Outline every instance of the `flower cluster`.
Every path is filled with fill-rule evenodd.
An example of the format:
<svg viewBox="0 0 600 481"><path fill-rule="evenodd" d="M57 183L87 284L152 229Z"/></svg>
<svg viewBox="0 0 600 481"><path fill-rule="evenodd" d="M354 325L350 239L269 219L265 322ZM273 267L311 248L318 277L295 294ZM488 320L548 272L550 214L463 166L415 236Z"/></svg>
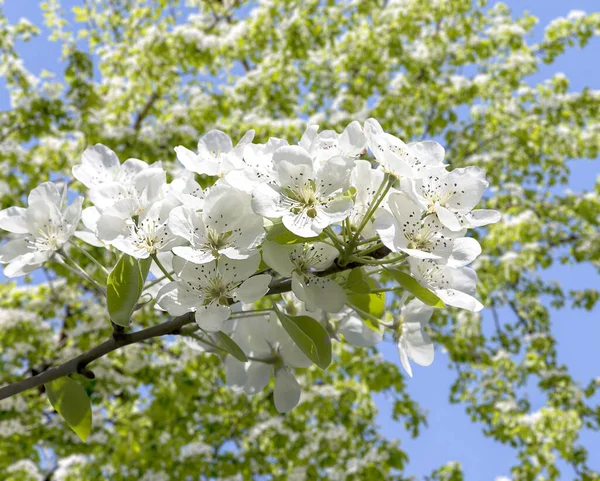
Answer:
<svg viewBox="0 0 600 481"><path fill-rule="evenodd" d="M6 264L4 274L10 277L27 274L49 260L57 260L93 282L68 254L71 247L82 248L73 237L97 247L118 251L140 265L151 262L153 305L173 316L189 316L193 323L180 330L187 342L223 356L228 382L234 389L250 395L263 390L274 376L274 401L279 412L289 411L302 397L294 370L315 364L324 369L331 361L331 340L368 348L382 340L387 330L397 343L402 365L412 375L409 359L423 366L433 362L433 347L426 328L435 308L451 306L475 312L484 307L475 297L477 275L468 265L482 252L477 240L466 236L467 230L499 221L499 212L475 209L487 186L483 170L473 167L447 170L444 147L432 141L407 144L385 131L373 118L363 124L352 122L341 134L309 126L297 146L273 137L264 144L253 143L254 131L248 132L235 146L226 134L216 129L201 137L196 152L182 146L174 148L182 167L170 182L161 163L150 164L134 158L121 163L115 153L101 144L85 150L80 164L73 166L73 176L88 189L89 206L82 211L82 196L64 208L67 194L50 181L31 191L28 208L12 207L0 212L0 227L15 236L0 247L0 262ZM393 293L401 293L394 303L389 302Z"/></svg>

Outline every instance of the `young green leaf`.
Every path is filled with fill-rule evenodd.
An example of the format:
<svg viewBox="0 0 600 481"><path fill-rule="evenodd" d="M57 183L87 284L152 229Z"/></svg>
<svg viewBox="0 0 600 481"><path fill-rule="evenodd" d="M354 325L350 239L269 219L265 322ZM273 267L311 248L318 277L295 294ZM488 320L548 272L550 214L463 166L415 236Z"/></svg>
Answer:
<svg viewBox="0 0 600 481"><path fill-rule="evenodd" d="M325 328L316 320L308 316L289 316L278 310L276 310L278 317L283 327L303 353L322 369L326 369L331 362L332 350L330 337Z"/></svg>
<svg viewBox="0 0 600 481"><path fill-rule="evenodd" d="M152 260L150 258L138 260L128 255L123 254L109 275L107 282L107 305L110 318L116 324L125 327L129 325L131 316L142 292L145 280L148 274Z"/></svg>
<svg viewBox="0 0 600 481"><path fill-rule="evenodd" d="M444 308L445 304L441 300L435 293L419 284L418 281L407 273L395 270L390 270L389 272L395 281L421 301L426 304L435 308Z"/></svg>
<svg viewBox="0 0 600 481"><path fill-rule="evenodd" d="M346 289L354 293L361 294L366 294L370 293L371 288L366 278L365 278L363 270L360 268L356 268L351 270L349 274L345 285Z"/></svg>
<svg viewBox="0 0 600 481"><path fill-rule="evenodd" d="M383 317L385 310L385 305L386 299L385 292L371 292L367 293L354 293L348 295L348 302L360 310L377 319L381 319ZM375 281L369 280L368 283L371 288L376 287ZM367 318L363 314L359 312L360 317Z"/></svg>
<svg viewBox="0 0 600 481"><path fill-rule="evenodd" d="M76 381L66 376L50 382L45 385L49 401L54 408L67 423L72 430L85 442L91 431L92 419L91 403L84 388Z"/></svg>
<svg viewBox="0 0 600 481"><path fill-rule="evenodd" d="M221 331L216 333L216 339L219 346L225 351L230 354L236 359L242 362L247 362L248 360L247 356L237 343L231 339L228 335Z"/></svg>

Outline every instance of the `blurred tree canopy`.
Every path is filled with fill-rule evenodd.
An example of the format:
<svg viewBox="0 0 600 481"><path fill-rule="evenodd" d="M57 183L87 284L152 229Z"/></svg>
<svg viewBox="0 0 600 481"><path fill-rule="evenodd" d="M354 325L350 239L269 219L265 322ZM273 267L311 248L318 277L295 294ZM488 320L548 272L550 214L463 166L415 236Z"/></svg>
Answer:
<svg viewBox="0 0 600 481"><path fill-rule="evenodd" d="M503 222L489 227L481 238L484 255L478 260L479 295L496 322L493 335L483 333L480 314L437 312L431 334L439 348L446 349L457 377L449 394L492 439L515 448L514 480L559 479L558 461L571 465L580 481L600 479L587 465L588 448L577 441L582 429L600 430L600 407L593 402L600 383L593 379L581 385L558 360L549 307L592 310L598 301L598 286L568 291L541 278L540 271L558 262L600 264L600 182L589 192L559 191L551 187L567 183L573 159L596 159L600 145L600 91L570 92L568 77L558 74L532 87L527 78L571 48L584 47L600 30L600 14L575 13L549 23L539 44L529 40L537 19L529 14L515 19L505 4L463 0L363 0L343 1L269 0L254 2L219 0L90 0L66 11L58 0L41 3L50 40L61 44L63 63L55 71L34 75L19 57L18 43L40 35L40 28L23 19L13 25L0 16L0 70L10 97L11 109L0 112L0 208L8 207L47 177L65 178L86 147L99 142L111 147L121 156L176 164L173 145L194 146L201 134L215 126L235 138L254 127L261 142L273 135L298 139L308 122L340 130L353 119L378 118L385 129L408 141L434 137L445 145L452 168L475 164L485 170L493 190L485 206L504 212ZM0 402L0 471L6 480L361 479L401 479L408 456L400 444L378 434L373 393L385 393L393 401L393 417L404 422L406 436L418 436L427 418L406 392L405 381L397 366L371 353L339 343L337 363L325 372L312 368L304 371L304 401L288 415L278 415L268 400L269 391L250 399L225 388L219 361L175 339L126 347L93 364L96 380L82 380L94 404L94 430L86 445L66 428L37 389ZM0 378L4 384L47 369L98 343L111 334L103 302L60 265L53 264L20 285L4 282L0 287ZM460 465L432 466L431 480L462 480ZM526 392L533 385L545 395L545 407L532 413ZM135 321L144 327L156 322L156 313L146 308Z"/></svg>

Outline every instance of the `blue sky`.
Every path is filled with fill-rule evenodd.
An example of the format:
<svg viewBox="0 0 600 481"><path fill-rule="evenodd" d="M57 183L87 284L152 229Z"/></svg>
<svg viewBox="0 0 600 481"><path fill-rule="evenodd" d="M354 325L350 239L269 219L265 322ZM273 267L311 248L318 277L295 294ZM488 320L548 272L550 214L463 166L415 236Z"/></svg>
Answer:
<svg viewBox="0 0 600 481"><path fill-rule="evenodd" d="M417 440L411 440L401 426L390 422L390 403L379 397L381 431L387 436L400 438L410 457L407 473L421 478L434 468L450 461L462 462L467 480L492 480L497 476L508 476L510 466L516 463L512 449L498 444L483 436L480 426L470 422L462 406L448 404L449 387L455 376L447 367L447 357L438 350L434 364L427 368L414 367L414 378L408 380L409 393L429 412L429 426ZM600 337L600 325L598 321L600 309L596 308L594 312L564 310L553 313L553 328L559 344L559 361L569 365L575 378L583 383L600 374L600 351L597 347L597 341ZM557 72L564 72L571 81L571 89L577 91L586 86L600 90L600 63L597 59L600 51L600 39L595 38L585 50L573 49L549 68L545 67L530 80L535 83ZM507 0L515 15L527 10L540 18L534 37L539 38L548 22L557 16L566 16L570 10L600 11L600 0ZM58 46L42 39L19 47L28 68L37 74L43 67L55 72L62 69L59 63L60 50ZM598 285L598 277L591 266L556 266L543 272L544 279L560 281L565 289L574 289ZM580 161L572 162L572 172L569 187L575 191L590 190L600 170L597 161ZM42 19L36 0L5 0L4 11L12 22L23 16L40 26ZM585 433L581 436L588 447L600 446L600 433ZM590 466L600 471L600 450L590 450ZM386 358L397 363L397 354L393 346L388 344L382 349ZM0 110L10 109L5 91L0 88ZM530 398L534 409L541 407L542 399L533 391ZM484 314L483 321L486 333L492 321L489 315ZM573 473L566 469L562 479L572 479ZM69 0L65 5L75 5L80 2ZM500 312L504 316L510 316L510 312Z"/></svg>

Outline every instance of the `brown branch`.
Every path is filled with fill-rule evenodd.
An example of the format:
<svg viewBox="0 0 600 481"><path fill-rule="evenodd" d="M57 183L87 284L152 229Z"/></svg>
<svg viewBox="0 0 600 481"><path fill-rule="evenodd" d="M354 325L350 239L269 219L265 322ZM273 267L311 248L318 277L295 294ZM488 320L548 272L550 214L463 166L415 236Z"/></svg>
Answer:
<svg viewBox="0 0 600 481"><path fill-rule="evenodd" d="M187 313L181 316L176 317L154 326L131 333L126 333L116 329L113 333L113 337L99 345L56 367L48 369L31 377L0 388L0 400L1 400L73 373L78 373L90 379L95 376L87 367L90 363L110 353L128 345L167 335L179 334L182 327L194 322L194 313ZM267 295L279 294L291 291L291 279L285 279L272 282ZM315 274L325 276L362 266L362 264L354 262L342 266L335 262L330 268ZM371 253L371 258L382 259L391 252L387 247L383 246Z"/></svg>
<svg viewBox="0 0 600 481"><path fill-rule="evenodd" d="M147 340L153 338L176 333L185 325L195 321L192 312L178 317L170 319L160 324L135 332L114 337L68 361L58 366L26 379L0 388L0 400L7 398L14 395L73 373L81 373L87 377L89 376L88 364L122 347Z"/></svg>
<svg viewBox="0 0 600 481"><path fill-rule="evenodd" d="M148 115L155 102L159 99L159 94L154 91L142 109L138 114L134 123L133 128L136 132L139 131L143 122Z"/></svg>

